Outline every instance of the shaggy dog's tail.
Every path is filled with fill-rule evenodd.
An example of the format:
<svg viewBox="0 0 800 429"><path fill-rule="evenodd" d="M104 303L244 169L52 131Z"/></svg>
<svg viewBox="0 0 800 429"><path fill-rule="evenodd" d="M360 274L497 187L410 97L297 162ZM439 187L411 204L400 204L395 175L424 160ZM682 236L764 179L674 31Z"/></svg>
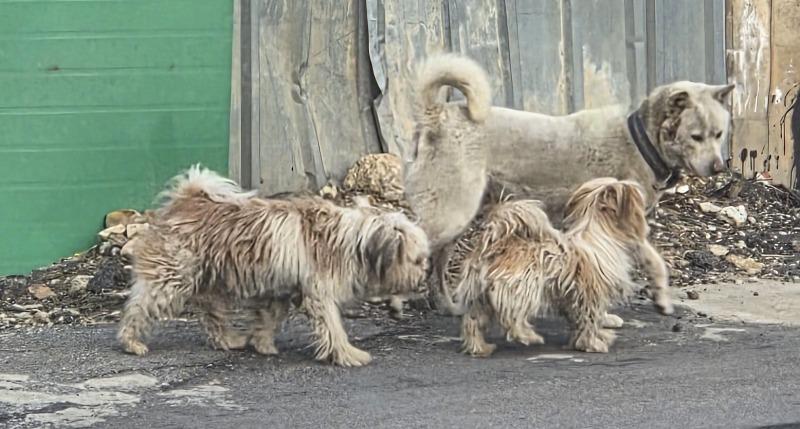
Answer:
<svg viewBox="0 0 800 429"><path fill-rule="evenodd" d="M165 207L179 200L194 198L205 198L218 203L230 203L239 204L255 196L257 191L245 191L234 181L224 177L213 171L203 167L199 164L195 164L181 174L172 179L165 190L160 194L158 199L161 206Z"/></svg>
<svg viewBox="0 0 800 429"><path fill-rule="evenodd" d="M491 106L491 90L486 73L482 67L473 60L464 56L452 53L434 56L427 60L420 69L417 81L419 98L425 112L439 112L442 104L439 96L441 87L447 85L454 87L463 93L467 100L467 106L470 119L475 122L483 122L488 116Z"/></svg>

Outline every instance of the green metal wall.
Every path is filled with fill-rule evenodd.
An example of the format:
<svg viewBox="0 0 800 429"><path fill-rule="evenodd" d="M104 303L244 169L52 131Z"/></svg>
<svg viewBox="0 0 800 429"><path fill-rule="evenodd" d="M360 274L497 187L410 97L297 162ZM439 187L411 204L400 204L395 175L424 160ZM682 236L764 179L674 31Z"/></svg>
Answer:
<svg viewBox="0 0 800 429"><path fill-rule="evenodd" d="M195 161L226 172L229 122L232 0L0 0L0 275L22 273L92 246L106 212L122 207L147 208L164 181Z"/></svg>

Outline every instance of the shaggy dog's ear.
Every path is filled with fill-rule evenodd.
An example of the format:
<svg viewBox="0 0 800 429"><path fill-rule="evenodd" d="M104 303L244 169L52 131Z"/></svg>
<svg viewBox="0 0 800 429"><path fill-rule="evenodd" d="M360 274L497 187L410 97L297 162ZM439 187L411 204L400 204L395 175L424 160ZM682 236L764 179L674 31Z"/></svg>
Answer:
<svg viewBox="0 0 800 429"><path fill-rule="evenodd" d="M643 239L647 233L647 227L645 217L645 203L643 193L636 184L619 183L612 186L607 186L602 192L599 198L599 208L610 224L615 226L618 231L624 235L636 239Z"/></svg>
<svg viewBox="0 0 800 429"><path fill-rule="evenodd" d="M367 242L365 250L366 260L369 266L378 276L381 279L385 278L386 274L391 266L396 263L403 261L400 256L405 249L404 238L398 229L392 226L383 226L373 233Z"/></svg>

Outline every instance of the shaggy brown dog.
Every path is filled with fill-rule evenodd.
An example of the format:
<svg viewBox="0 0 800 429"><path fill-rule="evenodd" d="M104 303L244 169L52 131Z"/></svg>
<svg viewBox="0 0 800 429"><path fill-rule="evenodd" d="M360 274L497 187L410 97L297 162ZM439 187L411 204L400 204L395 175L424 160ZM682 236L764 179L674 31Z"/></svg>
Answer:
<svg viewBox="0 0 800 429"><path fill-rule="evenodd" d="M118 337L126 351L143 356L148 350L142 339L157 319L177 316L188 302L196 303L206 311L201 320L215 346L225 349L244 348L249 342L261 354L277 354L273 336L287 315L291 302L301 303L314 328L317 359L345 366L362 366L371 360L370 354L349 344L339 312L339 304L361 297L415 292L426 275L429 252L427 239L421 230L400 213L382 214L367 208L342 208L317 197L290 197L286 199L262 199L244 191L235 183L197 165L178 178L164 194L166 200L157 212L154 224L136 244L133 267L135 283L121 319ZM232 330L228 316L231 307L244 303L254 312L255 324L249 334Z"/></svg>
<svg viewBox="0 0 800 429"><path fill-rule="evenodd" d="M645 216L645 197L641 187L634 182L602 177L585 183L571 196L566 208L566 232L555 230L537 200L524 200L501 203L490 212L473 242L474 247L463 262L463 276L455 291L454 311L463 315L462 330L464 351L475 356L489 356L496 346L485 342L484 332L491 318L495 317L507 334L507 339L527 345L545 342L529 323L529 318L551 312L561 313L569 320L573 332L570 344L574 349L590 352L607 352L615 334L603 328L606 311L612 303L626 297L633 284L628 274L634 265L633 255L640 255L651 265L652 272L659 273L654 280L655 301L661 306L672 308L666 291L668 280L665 264L647 239L648 228Z"/></svg>

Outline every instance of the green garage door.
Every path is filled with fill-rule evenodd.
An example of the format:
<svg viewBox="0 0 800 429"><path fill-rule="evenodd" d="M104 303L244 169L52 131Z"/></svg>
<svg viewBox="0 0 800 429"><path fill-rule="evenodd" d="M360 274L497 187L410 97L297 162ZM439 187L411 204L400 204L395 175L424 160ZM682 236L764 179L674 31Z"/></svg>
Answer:
<svg viewBox="0 0 800 429"><path fill-rule="evenodd" d="M123 207L146 208L165 180L195 161L219 170L226 171L229 115L232 0L0 0L0 275L22 273L91 246L107 211Z"/></svg>

